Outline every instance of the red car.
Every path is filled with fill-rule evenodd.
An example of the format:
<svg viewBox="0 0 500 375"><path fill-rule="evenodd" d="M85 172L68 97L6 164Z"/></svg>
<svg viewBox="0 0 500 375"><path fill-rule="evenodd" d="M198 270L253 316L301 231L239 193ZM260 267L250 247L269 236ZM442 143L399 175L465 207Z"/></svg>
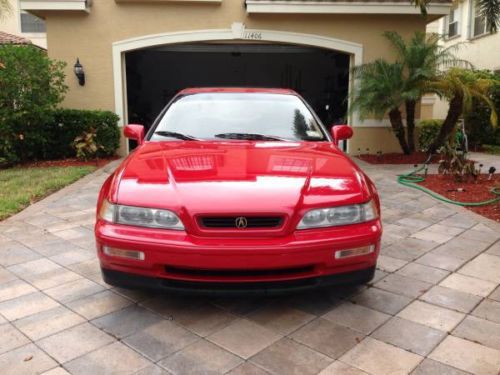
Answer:
<svg viewBox="0 0 500 375"><path fill-rule="evenodd" d="M152 287L178 291L219 292L263 292L272 293L338 284L367 282L373 278L382 233L379 198L373 182L337 147L338 142L352 137L352 129L344 125L333 127L332 134L328 133L312 110L296 92L282 89L205 88L183 90L167 105L146 135L142 125L127 125L124 130L127 137L138 141L138 146L105 182L99 194L95 231L98 253L104 279L108 284L130 287Z"/></svg>

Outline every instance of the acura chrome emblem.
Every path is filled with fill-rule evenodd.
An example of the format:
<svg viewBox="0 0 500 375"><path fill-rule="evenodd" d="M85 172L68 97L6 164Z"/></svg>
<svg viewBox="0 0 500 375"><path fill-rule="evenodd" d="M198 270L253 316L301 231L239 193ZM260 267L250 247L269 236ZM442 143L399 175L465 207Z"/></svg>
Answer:
<svg viewBox="0 0 500 375"><path fill-rule="evenodd" d="M244 217L239 217L235 219L235 224L237 228L242 229L246 228L248 224L248 222L246 218Z"/></svg>

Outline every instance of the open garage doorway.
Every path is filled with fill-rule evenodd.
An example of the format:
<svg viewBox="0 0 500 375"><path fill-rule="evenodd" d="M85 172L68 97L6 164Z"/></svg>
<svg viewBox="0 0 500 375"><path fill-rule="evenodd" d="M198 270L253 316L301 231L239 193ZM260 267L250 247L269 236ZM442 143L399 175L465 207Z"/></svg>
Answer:
<svg viewBox="0 0 500 375"><path fill-rule="evenodd" d="M313 108L326 126L347 122L347 98L348 94L350 55L348 54L321 48L279 44L239 44L201 43L199 44L186 44L168 45L127 52L125 56L126 67L128 123L140 123L149 128L162 109L178 91L188 87L229 86L290 88L302 95Z"/></svg>

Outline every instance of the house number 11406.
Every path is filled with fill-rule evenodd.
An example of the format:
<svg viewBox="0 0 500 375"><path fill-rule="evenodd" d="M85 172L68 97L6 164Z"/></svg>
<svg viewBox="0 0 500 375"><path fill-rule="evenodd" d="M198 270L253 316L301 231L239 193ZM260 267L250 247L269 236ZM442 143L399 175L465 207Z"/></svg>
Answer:
<svg viewBox="0 0 500 375"><path fill-rule="evenodd" d="M260 32L245 32L244 35L244 39L255 40L262 40L262 33Z"/></svg>

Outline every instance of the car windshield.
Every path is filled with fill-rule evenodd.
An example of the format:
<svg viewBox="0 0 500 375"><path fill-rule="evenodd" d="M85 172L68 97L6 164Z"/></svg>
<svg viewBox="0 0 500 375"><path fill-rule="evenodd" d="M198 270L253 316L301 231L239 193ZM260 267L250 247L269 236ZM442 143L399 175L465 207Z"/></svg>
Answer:
<svg viewBox="0 0 500 375"><path fill-rule="evenodd" d="M321 126L308 108L299 97L292 95L268 93L198 93L181 96L174 101L159 120L150 137L150 141L181 140L246 140L269 141L326 141L327 137Z"/></svg>

